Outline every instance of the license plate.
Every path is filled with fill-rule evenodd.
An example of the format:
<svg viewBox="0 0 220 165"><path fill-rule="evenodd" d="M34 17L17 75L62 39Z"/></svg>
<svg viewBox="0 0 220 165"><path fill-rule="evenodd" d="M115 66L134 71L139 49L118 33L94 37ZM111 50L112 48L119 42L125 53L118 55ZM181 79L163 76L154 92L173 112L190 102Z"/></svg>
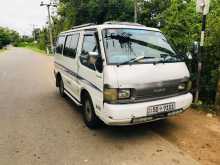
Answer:
<svg viewBox="0 0 220 165"><path fill-rule="evenodd" d="M149 115L168 112L175 110L175 106L176 107L174 102L170 103L169 103L157 105L147 107L147 115Z"/></svg>

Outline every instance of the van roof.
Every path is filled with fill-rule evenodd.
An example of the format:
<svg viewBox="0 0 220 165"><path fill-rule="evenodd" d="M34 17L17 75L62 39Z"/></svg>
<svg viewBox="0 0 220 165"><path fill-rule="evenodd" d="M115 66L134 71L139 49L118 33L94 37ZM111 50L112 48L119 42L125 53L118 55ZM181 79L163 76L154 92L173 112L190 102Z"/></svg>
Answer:
<svg viewBox="0 0 220 165"><path fill-rule="evenodd" d="M60 33L61 35L64 34L76 31L91 29L95 29L95 28L99 29L103 30L101 29L112 28L124 28L139 29L143 29L152 31L156 31L160 32L160 30L156 28L147 27L143 25L137 23L123 22L109 21L111 22L104 22L103 24L97 25L93 23L84 24L77 26L72 27L72 29Z"/></svg>

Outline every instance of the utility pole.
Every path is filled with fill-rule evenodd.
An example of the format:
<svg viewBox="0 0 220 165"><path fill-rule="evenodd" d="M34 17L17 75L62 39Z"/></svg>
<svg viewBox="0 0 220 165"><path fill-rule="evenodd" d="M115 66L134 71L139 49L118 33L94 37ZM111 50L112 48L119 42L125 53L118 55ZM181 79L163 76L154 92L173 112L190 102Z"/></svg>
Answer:
<svg viewBox="0 0 220 165"><path fill-rule="evenodd" d="M197 72L196 86L195 101L194 99L195 103L197 103L199 99L200 83L201 76L202 66L202 54L204 50L204 40L205 36L206 24L206 15L203 15L202 18L202 28L201 35L200 44L200 48L198 56L198 64L197 68L198 74Z"/></svg>
<svg viewBox="0 0 220 165"><path fill-rule="evenodd" d="M206 27L206 17L209 11L209 5L210 1L208 0L197 0L196 4L196 8L197 12L202 14L202 26L201 35L200 44L200 48L198 56L197 76L196 83L196 90L195 94L194 103L197 103L199 99L200 83L202 67L202 54L204 50L204 43Z"/></svg>
<svg viewBox="0 0 220 165"><path fill-rule="evenodd" d="M35 29L35 25L33 23L33 36L35 42L36 40L36 34Z"/></svg>
<svg viewBox="0 0 220 165"><path fill-rule="evenodd" d="M52 29L51 16L50 11L50 7L57 7L57 5L50 2L51 3L45 3L41 2L40 6L46 6L47 7L48 15L49 30L49 35L51 48L51 52L54 53L53 38Z"/></svg>
<svg viewBox="0 0 220 165"><path fill-rule="evenodd" d="M134 22L137 23L137 0L134 0Z"/></svg>

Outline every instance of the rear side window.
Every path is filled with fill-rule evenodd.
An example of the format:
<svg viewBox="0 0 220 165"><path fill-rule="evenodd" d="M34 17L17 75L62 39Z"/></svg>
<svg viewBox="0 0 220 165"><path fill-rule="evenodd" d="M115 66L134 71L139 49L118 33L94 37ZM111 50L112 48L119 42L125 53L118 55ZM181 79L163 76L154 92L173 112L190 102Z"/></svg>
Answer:
<svg viewBox="0 0 220 165"><path fill-rule="evenodd" d="M65 40L65 36L60 36L57 41L56 52L58 54L62 54L62 52Z"/></svg>
<svg viewBox="0 0 220 165"><path fill-rule="evenodd" d="M65 46L63 51L63 55L67 57L74 58L75 58L77 51L78 42L79 38L79 34L74 34L72 35L68 35L66 39Z"/></svg>

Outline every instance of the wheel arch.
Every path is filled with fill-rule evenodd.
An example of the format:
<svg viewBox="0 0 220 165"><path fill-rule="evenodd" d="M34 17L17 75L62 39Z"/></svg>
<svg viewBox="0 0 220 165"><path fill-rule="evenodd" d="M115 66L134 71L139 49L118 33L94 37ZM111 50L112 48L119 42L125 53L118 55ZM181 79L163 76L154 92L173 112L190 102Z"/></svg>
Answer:
<svg viewBox="0 0 220 165"><path fill-rule="evenodd" d="M80 94L80 101L83 105L83 101L84 102L86 97L90 97L92 99L90 94L89 94L88 90L87 90L84 88L82 88Z"/></svg>

